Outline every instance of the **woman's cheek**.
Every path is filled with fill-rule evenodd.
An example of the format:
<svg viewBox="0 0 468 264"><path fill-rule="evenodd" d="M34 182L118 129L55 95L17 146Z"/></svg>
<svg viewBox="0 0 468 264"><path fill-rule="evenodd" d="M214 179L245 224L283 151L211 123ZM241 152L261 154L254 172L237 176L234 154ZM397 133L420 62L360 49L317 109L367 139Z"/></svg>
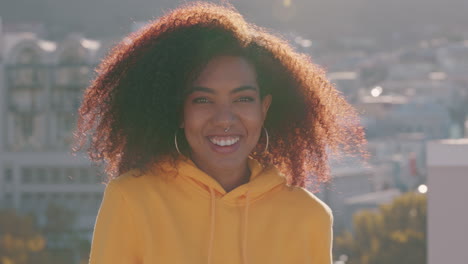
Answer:
<svg viewBox="0 0 468 264"><path fill-rule="evenodd" d="M240 111L242 112L241 116L247 121L251 124L257 124L258 126L262 126L262 113L260 107L257 106L257 105L253 105L255 106L245 107Z"/></svg>

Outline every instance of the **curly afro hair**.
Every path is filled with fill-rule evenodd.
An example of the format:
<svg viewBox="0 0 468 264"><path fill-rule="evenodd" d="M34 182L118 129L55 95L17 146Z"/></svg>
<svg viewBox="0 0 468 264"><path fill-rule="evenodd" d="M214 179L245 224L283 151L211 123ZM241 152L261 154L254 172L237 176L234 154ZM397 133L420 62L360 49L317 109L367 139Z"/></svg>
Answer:
<svg viewBox="0 0 468 264"><path fill-rule="evenodd" d="M131 169L146 171L163 159L176 163L178 155L174 145L174 133L178 129L183 111L184 89L197 75L210 60L217 56L226 55L241 56L249 61L255 68L262 97L271 93L273 100L264 126L269 130L270 140L268 151L264 154L265 140L261 138L257 147L251 155L263 164L274 164L285 174L289 185L304 186L312 179L314 183L325 182L330 178L328 159L330 154L346 153L359 156L365 155L364 147L365 143L364 130L360 125L357 112L329 82L323 70L312 62L307 55L298 53L285 41L252 24L247 23L232 6L198 2L185 5L149 23L139 31L131 34L113 48L97 69L97 77L86 90L79 113L74 151L80 151L86 144L90 158L95 162L104 162L110 180ZM180 133L180 150L185 153L188 149L188 144Z"/></svg>

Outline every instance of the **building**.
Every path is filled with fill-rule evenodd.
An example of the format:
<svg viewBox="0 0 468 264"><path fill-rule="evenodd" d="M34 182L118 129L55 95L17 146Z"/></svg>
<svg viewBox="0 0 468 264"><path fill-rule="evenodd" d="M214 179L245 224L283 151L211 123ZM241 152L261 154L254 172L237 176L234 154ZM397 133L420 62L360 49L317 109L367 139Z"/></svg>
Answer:
<svg viewBox="0 0 468 264"><path fill-rule="evenodd" d="M371 156L370 161L374 168L378 169L376 173L375 183L376 191L391 188L397 188L403 191L411 190L415 188L420 184L425 183L426 177L426 148L427 140L423 133L402 133L391 137L384 137L373 139L368 141L368 150Z"/></svg>
<svg viewBox="0 0 468 264"><path fill-rule="evenodd" d="M336 233L351 225L350 220L346 215L346 206L345 202L348 198L373 192L374 188L375 169L366 166L362 160L351 158L350 159L332 162L331 169L331 173L332 181L321 187L317 195L322 200L332 209L334 217L334 229Z"/></svg>
<svg viewBox="0 0 468 264"><path fill-rule="evenodd" d="M0 208L13 208L21 212L37 214L40 225L45 223L45 212L50 203L68 208L77 214L74 228L87 239L91 238L95 217L101 201L104 185L98 184L101 180L96 169L92 167L85 155L77 156L71 155L72 133L75 125L76 113L80 103L82 93L92 77L93 70L99 59L105 51L100 42L74 34L59 42L45 40L32 33L2 33L0 28Z"/></svg>
<svg viewBox="0 0 468 264"><path fill-rule="evenodd" d="M395 199L403 193L398 189L388 189L374 192L355 196L345 199L345 212L344 216L347 230L352 230L353 220L353 216L357 213L363 210L377 210L380 206L391 203Z"/></svg>
<svg viewBox="0 0 468 264"><path fill-rule="evenodd" d="M468 139L434 141L429 142L427 150L428 178L428 264L451 263L467 263L468 257L468 208L467 204L468 198Z"/></svg>
<svg viewBox="0 0 468 264"><path fill-rule="evenodd" d="M330 80L343 95L349 103L355 103L358 99L356 91L360 88L361 84L357 72L332 72L327 75Z"/></svg>
<svg viewBox="0 0 468 264"><path fill-rule="evenodd" d="M366 129L366 134L369 139L374 139L384 137L395 136L400 133L422 133L429 139L441 139L450 137L451 120L449 111L441 105L433 102L409 101L405 96L387 95L374 97L368 96L362 98L360 103L356 104L358 111L363 114L363 124Z"/></svg>

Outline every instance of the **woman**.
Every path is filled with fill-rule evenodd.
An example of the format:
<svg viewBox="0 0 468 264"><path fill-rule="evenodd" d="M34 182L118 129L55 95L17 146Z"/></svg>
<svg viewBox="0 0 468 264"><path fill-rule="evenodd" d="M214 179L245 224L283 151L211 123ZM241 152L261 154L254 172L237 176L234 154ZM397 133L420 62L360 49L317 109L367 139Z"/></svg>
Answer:
<svg viewBox="0 0 468 264"><path fill-rule="evenodd" d="M246 22L233 8L205 3L196 3L183 6L154 21L125 39L111 51L98 68L98 76L85 93L79 116L76 151L90 140L89 155L95 161L104 161L110 177L96 222L90 258L90 264L171 263L331 263L332 215L329 208L304 188L308 177L318 183L328 180L327 153L346 150L352 154L359 154L364 142L362 130L357 124L357 114L327 80L323 72L304 55L294 52L286 42Z"/></svg>

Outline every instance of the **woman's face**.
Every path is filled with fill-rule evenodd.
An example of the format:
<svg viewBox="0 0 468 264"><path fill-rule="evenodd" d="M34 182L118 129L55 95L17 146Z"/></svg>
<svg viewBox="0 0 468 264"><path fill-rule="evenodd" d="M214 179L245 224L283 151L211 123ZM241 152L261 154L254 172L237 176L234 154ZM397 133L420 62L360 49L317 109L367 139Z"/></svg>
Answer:
<svg viewBox="0 0 468 264"><path fill-rule="evenodd" d="M188 94L184 103L184 117L181 126L185 132L186 138L190 146L193 161L200 167L204 167L233 169L245 165L248 156L258 142L262 128L271 100L271 95L267 95L261 100L254 67L242 57L226 56L220 56L211 60L196 79L188 88Z"/></svg>

